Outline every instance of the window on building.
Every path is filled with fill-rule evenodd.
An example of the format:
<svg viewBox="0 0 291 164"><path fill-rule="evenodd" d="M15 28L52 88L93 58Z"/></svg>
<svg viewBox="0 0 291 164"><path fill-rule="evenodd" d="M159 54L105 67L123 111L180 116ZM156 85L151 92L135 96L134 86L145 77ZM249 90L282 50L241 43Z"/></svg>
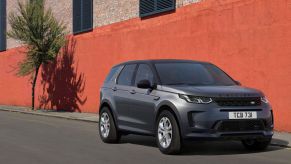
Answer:
<svg viewBox="0 0 291 164"><path fill-rule="evenodd" d="M91 31L93 28L93 0L73 0L73 33L76 34L84 32Z"/></svg>
<svg viewBox="0 0 291 164"><path fill-rule="evenodd" d="M0 0L0 51L5 51L6 49L6 0Z"/></svg>
<svg viewBox="0 0 291 164"><path fill-rule="evenodd" d="M175 10L176 6L176 0L140 0L140 17L144 17L160 13L168 11Z"/></svg>

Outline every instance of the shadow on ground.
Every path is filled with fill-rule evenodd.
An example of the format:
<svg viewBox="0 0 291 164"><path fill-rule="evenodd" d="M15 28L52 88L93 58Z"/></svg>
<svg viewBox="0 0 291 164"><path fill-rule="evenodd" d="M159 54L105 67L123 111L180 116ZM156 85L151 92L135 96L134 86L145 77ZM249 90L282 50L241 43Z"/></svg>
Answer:
<svg viewBox="0 0 291 164"><path fill-rule="evenodd" d="M287 141L281 140L275 138L272 142L276 141L280 141L280 143L284 143L286 145L277 145L271 144L268 148L267 150L259 152L260 151L249 151L244 148L240 141L201 141L186 142L184 148L183 152L179 155L229 155L242 154L263 153L261 152L277 151L283 149L287 147L288 143ZM124 144L134 144L138 145L154 147L157 148L156 143L156 141L154 137L146 136L132 135L128 135L126 136L122 136L121 142L119 143Z"/></svg>
<svg viewBox="0 0 291 164"><path fill-rule="evenodd" d="M78 62L76 62L74 57L75 51L76 42L73 37L70 37L66 45L63 49L61 54L58 57L56 62L50 63L43 65L41 76L43 81L41 83L43 87L42 90L42 94L39 98L40 104L40 108L47 109L55 109L59 111L77 112L81 112L80 105L82 105L87 101L87 97L83 97L84 88L85 88L86 81L84 73L78 73Z"/></svg>

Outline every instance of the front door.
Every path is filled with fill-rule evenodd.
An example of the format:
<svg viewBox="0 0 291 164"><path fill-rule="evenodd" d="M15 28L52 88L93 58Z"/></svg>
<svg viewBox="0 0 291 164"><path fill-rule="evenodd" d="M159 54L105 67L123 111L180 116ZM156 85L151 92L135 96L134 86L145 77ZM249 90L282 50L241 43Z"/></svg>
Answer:
<svg viewBox="0 0 291 164"><path fill-rule="evenodd" d="M154 81L154 75L149 65L145 64L139 64L136 74L134 82L134 88L135 89L131 90L131 94L135 96L132 97L132 109L130 109L130 117L135 119L136 121L135 128L144 130L144 131L148 133L152 133L153 132L154 124L154 119L155 101L156 103L155 96L155 90L137 88L137 83L142 80L149 80L153 85Z"/></svg>

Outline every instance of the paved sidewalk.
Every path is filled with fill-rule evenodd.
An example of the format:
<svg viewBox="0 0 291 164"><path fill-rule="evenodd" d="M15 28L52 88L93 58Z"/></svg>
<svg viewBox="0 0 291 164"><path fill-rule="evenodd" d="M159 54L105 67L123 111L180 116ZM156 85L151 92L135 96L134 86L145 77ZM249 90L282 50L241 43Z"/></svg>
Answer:
<svg viewBox="0 0 291 164"><path fill-rule="evenodd" d="M0 111L18 112L20 113L37 115L53 117L64 118L64 119L77 120L91 122L95 122L97 123L99 118L97 114L98 113L87 113L69 112L62 112L50 110L40 110L32 111L30 108L26 107L12 106L0 105Z"/></svg>
<svg viewBox="0 0 291 164"><path fill-rule="evenodd" d="M41 110L33 111L29 108L28 107L10 106L4 105L0 105L0 111L15 112L17 112L27 114L38 115L51 117L55 117L67 119L74 120L84 121L97 123L99 119L99 116L96 114L98 113L87 113L67 112L62 112L47 110ZM291 149L291 133L281 132L275 132L274 137L273 135L272 145L274 145L289 148L287 149Z"/></svg>
<svg viewBox="0 0 291 164"><path fill-rule="evenodd" d="M281 132L276 131L273 136L272 144L275 145L276 145L284 147L288 147L288 149L291 149L291 133Z"/></svg>

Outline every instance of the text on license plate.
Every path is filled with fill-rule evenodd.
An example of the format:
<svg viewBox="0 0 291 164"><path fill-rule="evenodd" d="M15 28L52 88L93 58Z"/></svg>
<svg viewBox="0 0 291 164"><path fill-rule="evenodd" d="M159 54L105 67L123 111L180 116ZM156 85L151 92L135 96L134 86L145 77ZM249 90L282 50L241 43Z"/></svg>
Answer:
<svg viewBox="0 0 291 164"><path fill-rule="evenodd" d="M256 119L257 117L257 112L229 112L229 119Z"/></svg>

